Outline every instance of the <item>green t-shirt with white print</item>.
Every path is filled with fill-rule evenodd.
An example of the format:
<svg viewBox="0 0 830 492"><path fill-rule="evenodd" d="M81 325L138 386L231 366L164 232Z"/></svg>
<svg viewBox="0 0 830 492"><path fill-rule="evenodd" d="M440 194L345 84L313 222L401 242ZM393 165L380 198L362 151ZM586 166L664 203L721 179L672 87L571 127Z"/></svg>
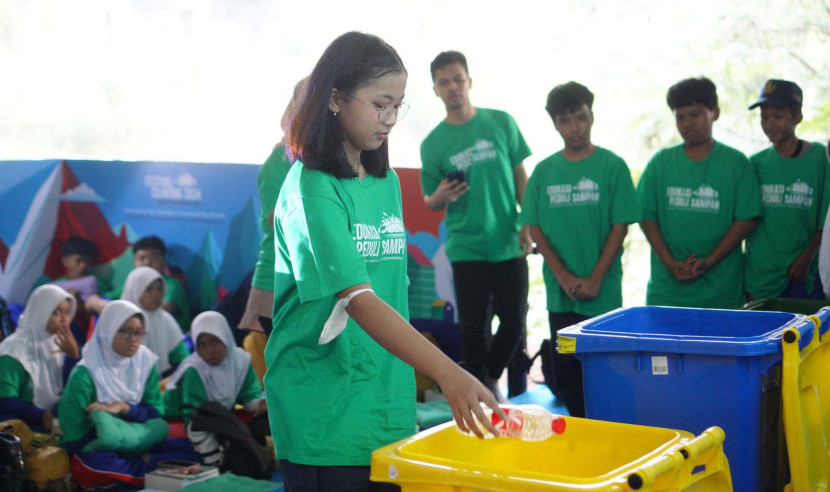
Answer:
<svg viewBox="0 0 830 492"><path fill-rule="evenodd" d="M759 217L761 213L760 197L757 178L747 158L739 151L716 141L710 154L701 161L693 161L686 155L683 144L661 150L650 160L641 177L637 187L643 218L657 223L671 255L674 259L684 261L693 254L699 259L709 256L734 223ZM651 274L646 293L646 305L736 309L746 302L744 287L744 260L742 248L738 245L716 265L694 280L681 282L676 280L652 249L651 258Z"/></svg>
<svg viewBox="0 0 830 492"><path fill-rule="evenodd" d="M518 236L518 209L513 171L531 152L514 119L504 111L482 108L477 108L476 116L463 125L453 125L442 121L422 142L420 150L422 165L421 180L424 195L431 195L449 172L463 171L470 189L455 202L447 204L445 222L447 228L446 251L450 261L479 261L500 262L519 257L521 253Z"/></svg>
<svg viewBox="0 0 830 492"><path fill-rule="evenodd" d="M279 457L300 464L323 466L365 466L370 464L372 450L414 434L416 393L413 369L381 347L350 318L343 333L330 342L320 346L318 339L336 301L335 293L358 284L369 283L376 295L408 319L406 233L403 226L400 183L395 172L390 170L384 178L375 177L338 179L321 171L309 169L297 161L286 177L275 210L275 241L276 247L274 328L269 338L265 353L267 369L264 381L271 426Z"/></svg>
<svg viewBox="0 0 830 492"><path fill-rule="evenodd" d="M578 277L587 277L593 272L613 226L619 224L628 224L640 221L640 208L629 170L624 160L609 150L597 147L591 155L578 161L568 161L560 151L537 164L528 182L523 201L520 220L525 224L539 227L566 268ZM547 310L558 313L573 312L587 316L596 316L622 306L622 248L604 278L597 297L589 300L573 300L563 291L550 268L544 264L543 273L547 296Z"/></svg>
<svg viewBox="0 0 830 492"><path fill-rule="evenodd" d="M787 273L791 264L806 248L818 231L823 229L826 212L830 203L830 169L823 145L814 142L809 150L797 158L784 158L772 147L757 153L750 158L760 184L763 214L753 232L747 237L746 260L746 290L755 299L778 297L787 287ZM816 257L809 268L805 286L807 293L811 292L816 279L818 266Z"/></svg>

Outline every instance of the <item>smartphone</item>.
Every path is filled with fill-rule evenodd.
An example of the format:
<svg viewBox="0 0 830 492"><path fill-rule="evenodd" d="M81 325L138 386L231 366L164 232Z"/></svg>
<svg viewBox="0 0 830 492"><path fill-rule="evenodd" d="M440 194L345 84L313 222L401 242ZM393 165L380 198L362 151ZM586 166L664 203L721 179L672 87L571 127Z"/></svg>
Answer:
<svg viewBox="0 0 830 492"><path fill-rule="evenodd" d="M460 182L464 182L465 180L464 172L460 170L456 171L449 172L446 176L448 181L452 182L455 181Z"/></svg>

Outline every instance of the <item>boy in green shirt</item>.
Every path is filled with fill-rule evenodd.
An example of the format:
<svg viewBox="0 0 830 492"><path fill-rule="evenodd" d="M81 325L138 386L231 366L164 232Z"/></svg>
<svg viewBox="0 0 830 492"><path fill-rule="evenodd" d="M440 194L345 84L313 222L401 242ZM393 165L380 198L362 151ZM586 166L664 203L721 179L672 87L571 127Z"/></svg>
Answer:
<svg viewBox="0 0 830 492"><path fill-rule="evenodd" d="M816 259L830 197L830 180L827 173L830 169L823 144L803 141L796 136L795 128L802 120L802 91L797 84L784 80L767 80L763 86L758 100L749 109L760 107L762 129L773 145L750 158L760 184L763 214L756 228L746 240L746 288L750 297L757 299L781 297L794 298L823 298Z"/></svg>
<svg viewBox="0 0 830 492"><path fill-rule="evenodd" d="M564 143L564 149L552 155L538 164L529 180L522 204L521 221L530 228L530 233L545 261L543 272L547 294L551 339L555 341L558 330L622 306L622 244L630 224L640 220L640 210L628 167L622 159L610 151L593 144L591 140L593 94L584 86L574 81L555 87L548 96L546 109ZM553 350L554 381L550 382L553 393L564 400L572 416L585 417L581 365L573 355L559 354Z"/></svg>
<svg viewBox="0 0 830 492"><path fill-rule="evenodd" d="M745 303L742 240L753 230L761 213L761 206L757 179L747 158L740 152L712 139L712 128L719 115L716 87L711 80L703 77L680 81L668 90L667 101L675 116L676 126L685 143L658 152L647 165L637 187L642 208L641 227L652 248L651 259L651 275L646 292L646 304L710 308L736 308Z"/></svg>
<svg viewBox="0 0 830 492"><path fill-rule="evenodd" d="M189 332L191 317L189 300L185 288L177 278L167 274L165 270L167 266L165 257L166 253L166 246L163 240L157 236L152 235L144 237L135 242L132 247L134 256L134 267L149 266L161 273L165 281L166 289L162 305L163 309L173 315L183 332ZM107 294L110 299L119 299L123 291L123 286ZM101 308L96 303L95 307L99 312Z"/></svg>
<svg viewBox="0 0 830 492"><path fill-rule="evenodd" d="M72 236L61 245L61 262L66 274L51 281L60 285L62 281L79 279L91 275L88 270L93 266L96 253L96 246L94 242L77 236ZM86 342L90 317L95 313L85 307L85 299L76 289L66 287L66 291L76 298L77 310L71 328L80 347ZM95 294L103 294L107 290L102 280L95 278L96 290ZM43 284L39 282L36 287Z"/></svg>
<svg viewBox="0 0 830 492"><path fill-rule="evenodd" d="M523 160L530 155L530 150L513 118L504 111L473 107L468 96L472 81L468 74L466 59L460 52L451 51L440 53L430 65L435 93L444 103L448 115L421 143L422 185L426 205L436 211L446 210L445 222L447 229L446 252L452 266L457 308L462 332L464 362L467 369L498 395L496 382L511 359L521 338L527 301L528 278L526 257L531 241L527 228L519 228L517 217L527 180ZM491 297L494 311L499 320L499 328L488 347L485 335L491 324L487 312Z"/></svg>

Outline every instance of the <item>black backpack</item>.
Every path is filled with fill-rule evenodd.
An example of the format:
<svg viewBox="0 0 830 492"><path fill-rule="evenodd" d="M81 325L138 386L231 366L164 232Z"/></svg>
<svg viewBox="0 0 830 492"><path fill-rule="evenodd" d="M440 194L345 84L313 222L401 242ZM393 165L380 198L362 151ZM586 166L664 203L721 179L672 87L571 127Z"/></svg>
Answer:
<svg viewBox="0 0 830 492"><path fill-rule="evenodd" d="M38 490L36 484L27 478L25 466L24 453L20 439L13 433L11 426L7 426L0 430L0 489L4 492L29 492Z"/></svg>
<svg viewBox="0 0 830 492"><path fill-rule="evenodd" d="M265 448L257 443L247 424L220 403L213 401L204 401L191 417L192 429L196 431L205 431L214 433L224 449L225 460L222 471L229 471L237 475L258 479L270 479L272 470L270 452Z"/></svg>

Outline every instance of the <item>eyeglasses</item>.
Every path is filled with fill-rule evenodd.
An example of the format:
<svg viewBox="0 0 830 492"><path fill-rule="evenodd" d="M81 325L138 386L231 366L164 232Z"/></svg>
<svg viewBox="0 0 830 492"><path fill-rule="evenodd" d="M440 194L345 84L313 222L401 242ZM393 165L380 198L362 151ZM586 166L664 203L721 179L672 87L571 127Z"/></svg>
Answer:
<svg viewBox="0 0 830 492"><path fill-rule="evenodd" d="M366 102L350 94L344 92L342 93L356 100L373 108L378 111L378 121L382 123L390 119L394 113L396 121L402 120L408 112L410 107L408 102L402 102L397 105L387 105L380 107L374 104Z"/></svg>
<svg viewBox="0 0 830 492"><path fill-rule="evenodd" d="M143 340L146 335L146 331L142 330L138 331L139 330L132 330L124 328L120 328L115 334L123 339L129 339L133 338L139 340Z"/></svg>

